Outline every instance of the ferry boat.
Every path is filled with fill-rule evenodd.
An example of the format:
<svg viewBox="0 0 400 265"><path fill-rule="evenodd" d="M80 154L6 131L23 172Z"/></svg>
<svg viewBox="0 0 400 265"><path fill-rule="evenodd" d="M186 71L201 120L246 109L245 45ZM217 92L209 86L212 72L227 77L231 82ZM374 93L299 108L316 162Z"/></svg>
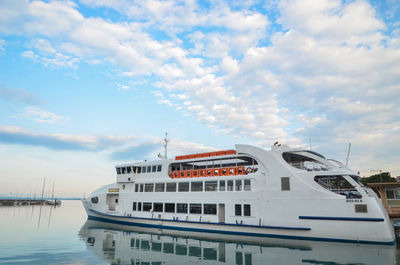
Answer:
<svg viewBox="0 0 400 265"><path fill-rule="evenodd" d="M232 236L340 242L368 244L384 244L391 245L396 242L392 224L380 200L374 191L359 182L359 175L337 161L326 158L320 154L310 150L291 148L285 145L275 144L268 150L248 145L236 145L234 150L229 150L177 156L173 159L167 159L167 144L169 140L165 139L165 153L159 160L128 163L116 166L116 182L98 189L82 202L87 213L88 219L120 225L228 235Z"/></svg>

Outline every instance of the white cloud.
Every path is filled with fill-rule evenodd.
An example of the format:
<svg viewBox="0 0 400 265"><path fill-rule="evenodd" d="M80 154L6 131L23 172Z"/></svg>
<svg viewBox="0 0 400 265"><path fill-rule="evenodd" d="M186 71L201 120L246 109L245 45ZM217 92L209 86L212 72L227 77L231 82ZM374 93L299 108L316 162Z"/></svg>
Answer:
<svg viewBox="0 0 400 265"><path fill-rule="evenodd" d="M5 53L5 49L4 46L6 45L6 41L1 39L0 40L0 55L4 54Z"/></svg>
<svg viewBox="0 0 400 265"><path fill-rule="evenodd" d="M26 107L24 113L21 115L24 117L32 120L39 123L51 123L64 122L69 120L68 118L61 116L57 115L54 113L46 111L36 107Z"/></svg>
<svg viewBox="0 0 400 265"><path fill-rule="evenodd" d="M15 6L0 21L0 32L11 32L8 27L36 38L23 56L50 65L76 66L80 61L99 63L107 61L123 69L122 75L129 77L140 77L159 89L155 94L160 104L165 104L185 114L189 113L214 130L265 145L277 140L298 144L311 137L316 141L332 144L337 139L343 142L353 141L360 145L364 144L369 153L374 151L369 135L397 140L398 128L399 113L395 111L400 95L400 43L398 24L391 24L391 33L377 14L375 8L366 1L323 0L319 1L281 1L278 5L278 23L270 31L271 21L254 7L249 10L232 8L227 4L216 2L211 3L206 11L193 1L99 1L83 0L86 5L111 7L122 14L121 21L115 22L95 17L84 18L75 4L68 2L24 2L19 9ZM19 20L20 15L29 18L29 23ZM121 83L121 88L131 87ZM159 40L157 32L163 37Z"/></svg>

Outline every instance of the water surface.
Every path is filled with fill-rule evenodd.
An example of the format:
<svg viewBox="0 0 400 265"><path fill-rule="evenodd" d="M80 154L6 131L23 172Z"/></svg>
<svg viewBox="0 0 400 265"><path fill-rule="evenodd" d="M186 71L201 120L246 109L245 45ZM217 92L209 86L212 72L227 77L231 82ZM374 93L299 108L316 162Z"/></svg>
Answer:
<svg viewBox="0 0 400 265"><path fill-rule="evenodd" d="M191 233L154 229L118 226L88 220L80 201L64 201L60 207L48 206L26 206L0 207L0 264L144 264L148 265L163 264L229 264L246 265L277 264L334 264L347 265L354 264L389 265L396 264L396 246L387 246L365 245L270 239L255 239L251 238L241 239L219 235L210 235L199 233Z"/></svg>

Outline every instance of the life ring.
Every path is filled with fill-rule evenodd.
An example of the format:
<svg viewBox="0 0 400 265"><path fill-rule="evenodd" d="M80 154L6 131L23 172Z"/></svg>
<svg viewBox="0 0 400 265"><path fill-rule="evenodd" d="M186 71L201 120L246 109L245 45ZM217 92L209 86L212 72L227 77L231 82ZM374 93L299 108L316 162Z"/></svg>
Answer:
<svg viewBox="0 0 400 265"><path fill-rule="evenodd" d="M249 167L246 169L246 173L249 174L254 172L254 168Z"/></svg>

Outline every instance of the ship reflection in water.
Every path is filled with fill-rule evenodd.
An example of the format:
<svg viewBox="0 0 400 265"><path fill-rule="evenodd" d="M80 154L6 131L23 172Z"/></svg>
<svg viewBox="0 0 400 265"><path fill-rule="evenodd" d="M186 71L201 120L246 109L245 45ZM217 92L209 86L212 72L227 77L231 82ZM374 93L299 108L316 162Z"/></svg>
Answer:
<svg viewBox="0 0 400 265"><path fill-rule="evenodd" d="M338 265L349 264L396 264L396 250L394 246L376 245L360 245L354 244L268 239L263 239L237 238L221 235L215 235L215 237L205 236L200 233L191 233L175 231L121 226L88 220L81 229L79 234L82 240L86 242L87 249L94 252L95 254L113 264L138 264L142 265L175 264L235 264L239 265L292 264L334 264Z"/></svg>

